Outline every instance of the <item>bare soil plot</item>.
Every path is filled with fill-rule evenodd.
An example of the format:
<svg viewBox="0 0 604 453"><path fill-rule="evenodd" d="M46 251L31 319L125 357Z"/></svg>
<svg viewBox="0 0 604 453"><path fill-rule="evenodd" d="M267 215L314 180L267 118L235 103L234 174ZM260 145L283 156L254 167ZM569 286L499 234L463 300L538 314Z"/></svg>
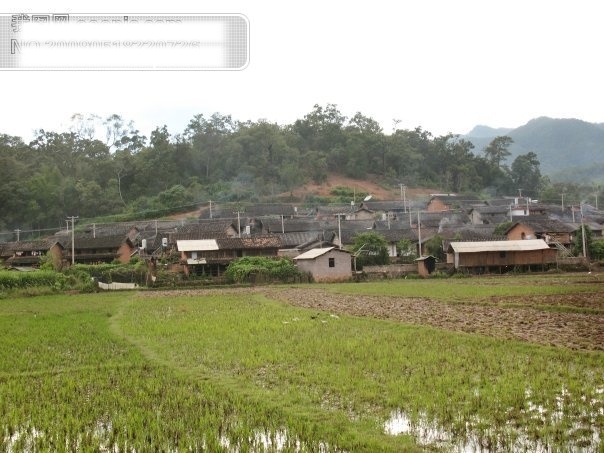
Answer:
<svg viewBox="0 0 604 453"><path fill-rule="evenodd" d="M557 305L593 308L602 308L603 294L555 295L492 299L484 304L449 304L422 298L412 298L361 296L331 293L323 290L293 288L284 290L270 290L271 296L294 305L334 313L394 320L414 324L425 325L459 332L474 333L500 338L521 340L546 345L558 346L584 350L604 350L604 314L595 314L573 313L540 310L539 305ZM499 307L499 303L525 305L522 307Z"/></svg>

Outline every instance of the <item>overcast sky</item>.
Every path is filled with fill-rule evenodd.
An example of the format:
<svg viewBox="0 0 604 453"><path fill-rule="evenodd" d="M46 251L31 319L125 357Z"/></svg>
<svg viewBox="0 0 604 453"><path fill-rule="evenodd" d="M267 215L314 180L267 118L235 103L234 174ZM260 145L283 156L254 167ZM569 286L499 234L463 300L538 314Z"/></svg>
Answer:
<svg viewBox="0 0 604 453"><path fill-rule="evenodd" d="M92 113L105 117L114 112L131 121L148 137L154 127L166 124L172 134L181 133L194 114L220 112L241 120L264 118L284 125L304 116L317 104L335 103L347 117L359 111L378 120L389 134L396 118L401 128L421 127L435 134L465 133L479 123L497 127L516 127L535 117L579 118L590 122L604 122L603 5L600 1L518 1L452 0L374 1L369 2L296 0L285 1L151 2L104 1L93 4L59 1L51 3L23 1L2 12L7 13L242 13L250 23L250 58L248 67L242 71L188 72L0 72L4 94L0 116L0 132L31 139L33 129L66 130L73 113Z"/></svg>

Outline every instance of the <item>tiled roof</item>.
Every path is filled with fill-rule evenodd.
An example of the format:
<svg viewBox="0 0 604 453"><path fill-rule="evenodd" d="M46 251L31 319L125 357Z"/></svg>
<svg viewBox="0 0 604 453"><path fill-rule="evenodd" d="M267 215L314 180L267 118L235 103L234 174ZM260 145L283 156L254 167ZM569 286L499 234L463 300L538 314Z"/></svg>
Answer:
<svg viewBox="0 0 604 453"><path fill-rule="evenodd" d="M309 250L293 258L295 260L311 260L324 255L329 252L333 250L337 250L338 252L345 253L349 253L348 251L336 249L335 247L328 247L326 248L317 248Z"/></svg>
<svg viewBox="0 0 604 453"><path fill-rule="evenodd" d="M251 237L233 238L224 238L216 239L220 250L225 250L255 249L280 249L282 244L280 238L273 236L249 236Z"/></svg>
<svg viewBox="0 0 604 453"><path fill-rule="evenodd" d="M343 230L352 230L354 231L369 230L373 229L375 225L375 220L344 220L340 222L340 228ZM336 231L338 227L337 220L334 224Z"/></svg>
<svg viewBox="0 0 604 453"><path fill-rule="evenodd" d="M109 249L113 248L118 249L125 241L132 245L131 241L125 236L120 235L118 236L106 236L93 238L89 237L76 236L74 239L74 247L76 250L99 249ZM61 244L67 249L71 250L71 237L65 237L61 239Z"/></svg>
<svg viewBox="0 0 604 453"><path fill-rule="evenodd" d="M496 251L523 251L546 250L550 248L544 240L540 239L536 239L532 240L520 240L498 241L457 242L451 242L448 250L458 253L471 253Z"/></svg>
<svg viewBox="0 0 604 453"><path fill-rule="evenodd" d="M544 217L536 218L529 216L522 219L515 217L515 224L507 230L509 231L517 225L522 224L526 225L537 233L570 233L574 231L574 228L558 220L549 219Z"/></svg>
<svg viewBox="0 0 604 453"><path fill-rule="evenodd" d="M133 225L129 224L88 224L81 230L76 229L76 233L80 236L94 236L98 237L103 236L125 236L132 230L137 228Z"/></svg>
<svg viewBox="0 0 604 453"><path fill-rule="evenodd" d="M26 241L12 242L8 242L1 245L0 250L1 256L7 256L12 254L16 252L39 251L47 251L59 240L55 239L45 239L43 240Z"/></svg>
<svg viewBox="0 0 604 453"><path fill-rule="evenodd" d="M393 242L397 242L403 239L411 239L410 235L413 236L413 240L417 240L417 236L414 234L412 234L412 230L408 229L406 230L396 229L384 230L374 230L372 231L384 237L387 241L391 243Z"/></svg>
<svg viewBox="0 0 604 453"><path fill-rule="evenodd" d="M316 231L320 231L329 228L333 228L333 222L313 220L291 219L284 219L282 224L281 219L267 219L262 221L263 224L267 231L271 233L283 233ZM336 224L337 229L337 221Z"/></svg>
<svg viewBox="0 0 604 453"><path fill-rule="evenodd" d="M243 210L246 217L280 216L294 216L296 213L293 205L276 203L269 203L265 204L258 204L245 206Z"/></svg>
<svg viewBox="0 0 604 453"><path fill-rule="evenodd" d="M168 235L169 243L173 244L180 240L203 240L223 238L227 238L230 236L225 232L197 232L193 233L176 233Z"/></svg>
<svg viewBox="0 0 604 453"><path fill-rule="evenodd" d="M321 216L322 215L332 215L334 216L341 213L346 214L354 211L358 208L354 205L348 204L339 204L337 205L330 205L318 206L316 209L317 215Z"/></svg>
<svg viewBox="0 0 604 453"><path fill-rule="evenodd" d="M362 202L361 206L372 211L403 211L406 209L403 205L403 200L391 200L389 201L367 201Z"/></svg>
<svg viewBox="0 0 604 453"><path fill-rule="evenodd" d="M177 228L177 234L192 234L215 233L225 233L230 230L236 229L232 221L215 220L213 221L205 221L197 223L190 224L186 224Z"/></svg>
<svg viewBox="0 0 604 453"><path fill-rule="evenodd" d="M509 213L510 209L509 205L505 206L477 206L473 208L471 209L481 214L504 214Z"/></svg>
<svg viewBox="0 0 604 453"><path fill-rule="evenodd" d="M435 195L431 197L431 200L439 200L447 204L463 205L482 204L486 203L478 197L474 195L444 195Z"/></svg>
<svg viewBox="0 0 604 453"><path fill-rule="evenodd" d="M309 241L318 240L322 238L323 234L322 232L315 232L312 231L308 232L303 232L279 233L274 235L279 237L281 241L281 248L293 248L308 242Z"/></svg>

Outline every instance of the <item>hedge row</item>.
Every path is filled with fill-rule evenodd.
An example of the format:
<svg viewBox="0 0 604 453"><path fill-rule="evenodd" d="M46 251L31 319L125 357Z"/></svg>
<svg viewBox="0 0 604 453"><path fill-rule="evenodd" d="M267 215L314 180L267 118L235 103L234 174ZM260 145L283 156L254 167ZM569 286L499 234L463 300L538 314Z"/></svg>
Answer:
<svg viewBox="0 0 604 453"><path fill-rule="evenodd" d="M300 276L300 272L291 260L286 258L277 259L262 257L243 257L231 263L226 270L225 275L229 281L239 283L248 282L251 280L256 280L259 276L264 282L271 281L286 281Z"/></svg>
<svg viewBox="0 0 604 453"><path fill-rule="evenodd" d="M17 272L13 271L0 271L0 290L19 289L37 287L53 287L57 289L63 289L66 284L66 276L62 274L51 271Z"/></svg>

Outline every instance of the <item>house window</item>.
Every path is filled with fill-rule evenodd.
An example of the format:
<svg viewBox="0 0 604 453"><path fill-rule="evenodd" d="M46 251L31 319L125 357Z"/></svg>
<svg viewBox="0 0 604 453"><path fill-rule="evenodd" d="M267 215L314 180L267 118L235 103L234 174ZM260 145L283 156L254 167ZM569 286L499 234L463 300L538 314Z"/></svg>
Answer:
<svg viewBox="0 0 604 453"><path fill-rule="evenodd" d="M330 269L331 268L335 267L335 258L330 258L328 259L329 265Z"/></svg>

